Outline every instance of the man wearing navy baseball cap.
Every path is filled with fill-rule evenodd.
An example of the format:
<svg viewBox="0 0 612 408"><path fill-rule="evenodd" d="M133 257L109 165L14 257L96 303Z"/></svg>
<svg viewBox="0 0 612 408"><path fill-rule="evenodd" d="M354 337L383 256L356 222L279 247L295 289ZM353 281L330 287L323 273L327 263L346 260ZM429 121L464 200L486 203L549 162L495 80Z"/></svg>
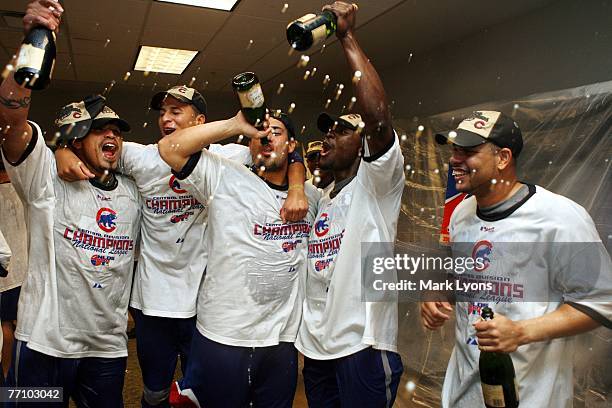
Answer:
<svg viewBox="0 0 612 408"><path fill-rule="evenodd" d="M474 147L489 142L494 144L499 147L506 147L510 149L515 159L520 153L523 146L522 134L518 125L513 119L501 112L495 111L486 111L475 111L468 117L463 120L456 129L446 132L441 132L436 134L436 141L440 144L452 143L457 146L464 147Z"/></svg>
<svg viewBox="0 0 612 408"><path fill-rule="evenodd" d="M65 106L58 117L59 143L78 157L93 175L92 179L68 184L58 177L53 153L46 147L42 129L35 122L28 120L32 91L17 84L11 73L0 85L0 125L3 129L2 159L10 179L26 210L28 233L28 269L19 302L13 366L9 373L10 383L25 387L62 387L64 405L72 398L78 406L121 406L127 356L127 315L133 272L134 251L140 228L140 197L133 181L115 172L123 147L123 133L129 130L129 125L110 108L103 97L95 95ZM26 22L37 21L50 30L58 28L62 6L50 10L45 1L30 1L24 19L26 33L31 28Z"/></svg>
<svg viewBox="0 0 612 408"><path fill-rule="evenodd" d="M361 244L365 242L392 244L395 240L402 193L405 185L404 161L398 138L394 131L383 84L377 72L358 42L354 31L357 15L357 5L338 1L323 8L334 13L338 19L337 36L350 70L362 79L353 82L353 91L357 99L355 112L339 115L323 113L318 117L317 126L324 136L320 151L319 167L334 173L333 189L321 199L315 224L309 236L308 269L302 320L295 347L305 355L303 375L309 407L347 406L354 407L380 407L393 405L403 367L397 348L398 320L397 302L372 302L362 299L360 259L365 256Z"/></svg>
<svg viewBox="0 0 612 408"><path fill-rule="evenodd" d="M456 326L456 341L446 374L442 394L442 407L463 408L501 404L505 393L497 392L495 384L481 384L479 373L480 351L511 354L516 372L516 388L521 406L534 407L538 406L571 407L573 398L572 358L574 347L573 336L603 326L612 328L612 269L609 256L587 211L575 202L539 186L517 181L517 159L523 147L522 133L517 124L508 116L498 111L481 110L474 112L459 124L457 129L436 134L437 143L452 145L451 167L457 190L472 195L457 206L451 217L449 228L453 251L464 246L473 254L485 243L489 251L486 274L465 272L464 278L476 282L486 282L489 277L503 278L506 285L515 288L520 285L522 289L511 293L499 300L494 296L494 290L488 291L485 299L458 298L455 304ZM449 320L453 307L450 302L422 302L421 314L423 324L427 329L436 330ZM485 306L495 311L494 319L485 321L480 318L480 312ZM540 277L553 292L534 294Z"/></svg>

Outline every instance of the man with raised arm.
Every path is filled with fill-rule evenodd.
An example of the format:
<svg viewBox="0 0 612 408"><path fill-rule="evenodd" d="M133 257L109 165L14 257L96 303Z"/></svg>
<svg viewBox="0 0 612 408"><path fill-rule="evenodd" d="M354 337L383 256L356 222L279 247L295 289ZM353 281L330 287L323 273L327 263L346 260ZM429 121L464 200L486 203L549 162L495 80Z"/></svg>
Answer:
<svg viewBox="0 0 612 408"><path fill-rule="evenodd" d="M361 73L361 79L352 86L358 101L356 112L340 116L323 113L318 117L318 128L325 133L319 164L322 169L333 171L334 186L330 193L321 199L315 224L310 234L308 254L308 273L302 321L296 346L305 356L303 373L309 407L347 406L354 407L389 407L393 405L403 367L397 348L398 315L396 302L371 302L362 300L362 282L360 261L362 243L394 243L404 184L403 159L398 139L393 129L384 88L378 74L357 42L354 32L357 8L354 4L336 2L322 9L332 11L337 17L337 35L351 71Z"/></svg>
<svg viewBox="0 0 612 408"><path fill-rule="evenodd" d="M119 171L135 180L143 202L143 216L141 244L130 305L135 324L138 356L144 383L144 389L141 403L143 407L167 407L170 388L179 356L183 372L187 366L190 347L196 321L196 298L207 263L207 252L204 240L208 212L204 201L200 201L184 188L159 155L157 144L144 145L136 143L125 143L120 162ZM161 140L179 130L205 123L208 104L197 90L183 85L174 87L153 96L149 107L159 112L158 123ZM302 189L298 188L304 182L304 168L299 154L284 158L290 161L289 174L290 183L295 186L289 193L288 199L281 211L284 218L294 221L302 220L308 207ZM60 174L69 179L84 178L88 170L70 150L57 150ZM248 147L235 144L221 145L209 145L209 150L241 163L251 163Z"/></svg>
<svg viewBox="0 0 612 408"><path fill-rule="evenodd" d="M139 195L133 182L115 173L122 148L122 134L131 128L106 103L103 97L95 95L61 108L56 123L60 134L59 143L68 146L90 170L94 176L91 180L67 184L58 177L53 153L46 147L41 128L28 118L31 91L18 85L11 74L0 84L0 127L4 128L2 151L4 164L11 180L26 209L29 239L29 266L19 303L16 352L10 382L20 387L62 387L64 402L71 398L80 406L114 407L121 406L127 354L127 313L132 277L134 247L138 237L140 214ZM52 30L57 29L63 8L56 2L39 0L30 2L24 20L26 33L33 21ZM48 402L45 406L65 406L60 402ZM30 406L20 402L19 406Z"/></svg>
<svg viewBox="0 0 612 408"><path fill-rule="evenodd" d="M314 217L318 192L313 186L305 185L310 208L305 220L294 223L284 223L279 216L279 210L289 190L303 187L287 184L288 156L296 147L294 124L285 113L269 119L269 130L258 132L240 113L231 119L197 126L175 132L158 143L161 156L171 167L183 186L199 200L208 204L210 210L207 234L208 260L207 275L198 294L197 328L192 345L192 358L185 376L171 392L170 403L177 406L234 407L248 406L291 407L297 380L297 352L294 345L301 314L302 289L304 282L307 239ZM211 143L242 133L251 138L249 146L254 165L250 168L228 160L203 148ZM270 142L264 145L258 139L266 135Z"/></svg>

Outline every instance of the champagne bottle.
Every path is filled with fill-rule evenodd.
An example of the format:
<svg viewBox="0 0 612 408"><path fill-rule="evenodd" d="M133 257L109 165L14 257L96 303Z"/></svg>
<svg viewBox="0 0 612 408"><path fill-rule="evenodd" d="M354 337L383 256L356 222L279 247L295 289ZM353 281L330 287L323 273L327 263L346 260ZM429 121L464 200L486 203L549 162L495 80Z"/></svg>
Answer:
<svg viewBox="0 0 612 408"><path fill-rule="evenodd" d="M18 55L14 74L14 78L17 83L33 90L40 90L45 88L49 85L55 64L56 54L56 37L54 32L45 27L38 26L31 29L22 44Z"/></svg>
<svg viewBox="0 0 612 408"><path fill-rule="evenodd" d="M332 11L325 11L318 14L308 14L290 23L287 27L286 33L289 44L295 49L299 51L304 51L317 44L322 42L335 33L337 26L337 17Z"/></svg>
<svg viewBox="0 0 612 408"><path fill-rule="evenodd" d="M518 387L516 383L514 366L510 355L506 353L480 351L479 368L484 401L487 408L515 408L519 406L519 400ZM494 315L493 311L488 307L484 307L481 313L481 317L485 320L493 319Z"/></svg>
<svg viewBox="0 0 612 408"><path fill-rule="evenodd" d="M263 93L258 79L255 73L251 72L245 72L235 76L232 81L232 86L238 97L241 106L241 110L247 121L254 126L259 129L263 128L266 117L267 110ZM265 137L260 140L262 144L268 144L268 138Z"/></svg>

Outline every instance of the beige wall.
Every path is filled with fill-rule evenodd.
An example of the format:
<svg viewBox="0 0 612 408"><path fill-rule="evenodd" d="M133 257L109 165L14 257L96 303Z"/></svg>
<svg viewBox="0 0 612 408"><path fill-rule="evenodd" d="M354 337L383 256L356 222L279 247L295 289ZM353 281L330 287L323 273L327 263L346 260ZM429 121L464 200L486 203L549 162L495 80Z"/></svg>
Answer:
<svg viewBox="0 0 612 408"><path fill-rule="evenodd" d="M612 79L612 1L586 0L562 0L528 14L413 57L410 63L381 70L381 74L391 97L396 100L395 116L405 118L435 114L488 101L508 99L546 91L563 89Z"/></svg>

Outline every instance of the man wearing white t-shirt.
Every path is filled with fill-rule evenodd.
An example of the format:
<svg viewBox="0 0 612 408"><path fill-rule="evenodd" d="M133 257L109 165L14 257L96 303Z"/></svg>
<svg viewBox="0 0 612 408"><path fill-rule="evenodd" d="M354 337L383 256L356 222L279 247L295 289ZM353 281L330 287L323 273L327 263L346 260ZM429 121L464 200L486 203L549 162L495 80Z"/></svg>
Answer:
<svg viewBox="0 0 612 408"><path fill-rule="evenodd" d="M333 189L333 172L330 170L321 169L320 164L320 154L323 149L323 141L314 141L309 143L306 152L306 164L309 171L312 176L307 182L322 190L322 196L326 195Z"/></svg>
<svg viewBox="0 0 612 408"><path fill-rule="evenodd" d="M0 277L5 277L8 275L8 271L12 254L11 250L3 235L0 229Z"/></svg>
<svg viewBox="0 0 612 408"><path fill-rule="evenodd" d="M30 105L31 91L17 84L11 74L0 84L0 126L4 129L2 155L7 172L26 209L29 240L29 259L28 272L19 301L16 350L9 382L18 387L63 387L63 402L45 402L45 407L65 406L70 397L80 406L113 407L121 406L127 354L127 312L133 272L133 254L140 227L140 202L136 186L128 178L115 174L122 145L122 134L131 128L107 104L103 97L96 95L63 107L56 120L60 136L58 143L69 146L95 176L92 180L70 183L63 182L57 175L53 153L46 147L42 131L36 123L27 120ZM43 0L30 3L24 21L26 33L34 20L50 29L56 29L63 10L59 4L51 11ZM36 406L41 404L20 402L19 407Z"/></svg>
<svg viewBox="0 0 612 408"><path fill-rule="evenodd" d="M25 279L28 264L27 243L27 231L22 203L6 172L3 162L0 160L0 209L0 227L13 254L8 275L0 279L0 318L2 325L3 344L2 351L2 370L5 377L11 364L17 315L18 301L22 284Z"/></svg>
<svg viewBox="0 0 612 408"><path fill-rule="evenodd" d="M130 305L135 324L138 356L144 383L144 390L141 403L143 407L168 407L168 397L178 358L180 357L182 371L187 366L191 341L195 327L196 298L207 263L207 252L204 240L207 222L207 209L204 203L193 196L171 172L170 168L161 158L156 144L145 145L125 142L120 162L120 172L133 178L142 197L143 207L142 238ZM206 121L207 105L203 96L195 89L182 85L154 95L149 106L159 112L158 123L162 139L178 130L201 124ZM235 144L219 145L209 145L209 150L241 163L250 163L251 158L247 147ZM294 204L288 202L284 208L287 219L296 220L303 218L306 208L302 189L295 189L290 192ZM80 164L70 151L63 152L57 151L58 161L62 161L59 172L69 178L79 177ZM288 159L298 162L289 166L293 172L289 177L295 185L302 185L304 178L304 167L298 154Z"/></svg>
<svg viewBox="0 0 612 408"><path fill-rule="evenodd" d="M538 186L519 182L516 175L517 159L523 147L521 131L512 119L498 111L477 111L460 123L456 130L435 135L440 144L453 144L453 154L450 162L458 191L472 194L453 211L450 223L450 236L455 249L465 244L469 253L484 255L485 263L462 277L473 282L493 282L502 276L512 290L496 292L496 285L480 296L456 302L455 347L451 356L442 391L442 407L463 408L490 405L503 394L488 386L483 394L478 367L479 351L510 353L514 364L520 404L529 407L571 407L573 402L573 380L572 373L574 340L571 336L591 330L601 325L612 328L612 281L610 257L603 246L591 218L584 208L572 201ZM432 331L443 326L453 308L449 302L423 302L421 309L423 324ZM483 307L494 309L494 319L486 321L479 319ZM506 300L497 300L497 294L503 294Z"/></svg>
<svg viewBox="0 0 612 408"><path fill-rule="evenodd" d="M160 153L187 190L209 207L207 234L208 261L206 278L198 294L197 329L193 339L191 360L183 379L172 387L170 403L177 406L232 407L256 406L267 407L291 407L297 382L297 352L293 344L299 326L305 271L307 240L315 214L319 193L312 185L288 185L287 157L295 148L295 130L291 119L283 113L269 119L269 130L259 132L239 114L231 119L197 126L175 132L159 142ZM254 165L250 168L228 160L203 148L209 144L237 134L243 134L252 138L249 146ZM309 212L303 221L285 224L278 214L289 190L304 187L310 205ZM269 144L262 144L258 138L268 136Z"/></svg>
<svg viewBox="0 0 612 408"><path fill-rule="evenodd" d="M3 235L0 229L0 277L7 277L12 254L11 250L8 244ZM0 352L3 351L3 334L4 333L0 332ZM0 384L4 384L4 374L2 374L2 378L0 378ZM1 360L1 353L0 355L0 362Z"/></svg>
<svg viewBox="0 0 612 408"><path fill-rule="evenodd" d="M389 407L393 405L403 367L397 348L398 314L396 302L373 302L362 300L361 273L361 245L366 242L394 244L404 182L403 159L398 139L393 129L382 81L355 38L354 30L357 7L342 1L322 9L332 11L338 18L337 34L351 70L361 72L361 80L352 82L358 103L357 112L338 117L324 113L318 117L318 128L325 133L320 159L321 168L333 171L334 185L332 191L321 199L315 224L309 238L308 273L302 320L296 346L305 356L303 373L309 407Z"/></svg>

